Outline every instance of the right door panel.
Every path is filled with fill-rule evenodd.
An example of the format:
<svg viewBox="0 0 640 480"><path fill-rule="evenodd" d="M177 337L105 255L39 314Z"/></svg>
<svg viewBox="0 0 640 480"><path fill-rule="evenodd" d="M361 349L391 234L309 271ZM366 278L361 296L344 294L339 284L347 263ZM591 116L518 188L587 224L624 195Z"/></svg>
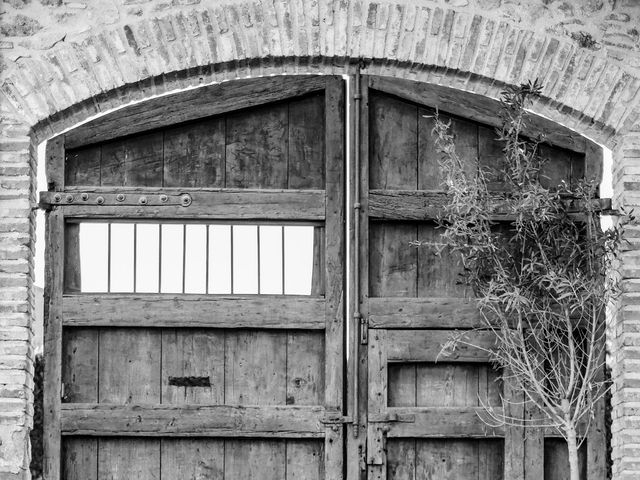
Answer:
<svg viewBox="0 0 640 480"><path fill-rule="evenodd" d="M431 133L435 109L416 102L419 90L412 82L398 80L392 89L390 80L362 76L360 151L360 223L359 309L366 321L361 328L368 328L368 335L360 335L366 345L366 393L366 464L369 479L408 480L495 480L564 478L564 443L550 432L509 427L491 421L488 410L524 419L531 414L522 404L522 393L503 385L501 373L491 364L489 355L476 348L459 346L452 355L442 356L441 350L454 334L465 334L470 343L491 348L494 340L489 334L473 329L481 325L472 292L464 284L460 258L439 250L440 232L435 221L446 199L438 166L439 155ZM440 111L440 117L451 123L457 151L469 172L488 168L490 189L499 192L507 189L501 174L502 147L492 127ZM543 173L549 186L576 181L585 173L585 154L545 145L541 153L552 159Z"/></svg>

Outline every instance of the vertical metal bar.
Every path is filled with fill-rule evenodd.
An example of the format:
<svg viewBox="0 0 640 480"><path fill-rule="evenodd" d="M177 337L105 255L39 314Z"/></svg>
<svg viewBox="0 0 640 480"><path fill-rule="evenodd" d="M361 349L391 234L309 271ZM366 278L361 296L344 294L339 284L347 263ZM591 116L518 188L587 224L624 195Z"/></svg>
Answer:
<svg viewBox="0 0 640 480"><path fill-rule="evenodd" d="M353 206L354 218L354 246L352 254L354 255L354 269L353 316L354 332L353 336L354 342L354 367L352 371L353 379L353 435L356 439L359 434L359 367L360 325L361 321L360 304L360 211L361 207L360 200L360 114L362 94L361 87L360 65L358 64L355 72L354 99L354 171L352 175L354 180L354 202Z"/></svg>

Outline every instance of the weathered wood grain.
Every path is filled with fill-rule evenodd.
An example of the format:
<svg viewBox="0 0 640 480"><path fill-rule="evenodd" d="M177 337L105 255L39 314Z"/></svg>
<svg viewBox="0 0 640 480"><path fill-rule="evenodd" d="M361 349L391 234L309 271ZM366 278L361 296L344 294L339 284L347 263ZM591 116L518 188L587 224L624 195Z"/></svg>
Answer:
<svg viewBox="0 0 640 480"><path fill-rule="evenodd" d="M98 480L160 480L160 440L145 438L100 438L99 443L98 466Z"/></svg>
<svg viewBox="0 0 640 480"><path fill-rule="evenodd" d="M323 191L252 191L222 190L218 191L186 190L176 193L166 190L106 192L102 190L93 190L86 201L81 200L79 194L75 193L73 203L67 203L63 196L62 202L56 202L52 192L40 192L41 206L56 205L65 210L65 216L80 218L132 217L161 218L224 219L230 220L259 219L290 220L325 220L325 200ZM178 199L188 193L191 198L191 203L187 208L177 204ZM125 198L121 203L116 200L117 193L125 193ZM165 194L170 197L168 201L162 202L160 195ZM140 204L140 197L146 197L147 204ZM102 197L104 204L98 204L98 197Z"/></svg>
<svg viewBox="0 0 640 480"><path fill-rule="evenodd" d="M45 362L44 375L43 448L43 472L47 479L60 480L61 445L60 430L61 385L62 365L62 297L64 285L63 275L64 269L64 217L61 210L57 209L47 213L46 222L46 253L45 283L44 358Z"/></svg>
<svg viewBox="0 0 640 480"><path fill-rule="evenodd" d="M315 332L292 331L287 334L287 344L286 348L287 356L286 376L287 380L286 405L320 405L324 403L325 381L325 339L321 332Z"/></svg>
<svg viewBox="0 0 640 480"><path fill-rule="evenodd" d="M85 437L69 437L64 439L63 444L62 473L63 480L97 480L98 470L97 446L99 441L95 438Z"/></svg>
<svg viewBox="0 0 640 480"><path fill-rule="evenodd" d="M225 332L207 329L188 329L180 328L162 330L162 404L203 404L218 405L224 403L224 352ZM209 385L203 387L183 386L171 385L170 377L190 377L207 377Z"/></svg>
<svg viewBox="0 0 640 480"><path fill-rule="evenodd" d="M160 405L156 404L136 405L80 404L66 404L62 405L61 427L63 435L138 436L180 436L253 437L294 438L324 438L324 428L320 422L324 417L324 408L316 406L242 406Z"/></svg>
<svg viewBox="0 0 640 480"><path fill-rule="evenodd" d="M63 135L60 135L47 141L45 154L46 158L45 165L45 169L47 181L47 189L54 191L62 191L65 187L65 148L69 148L65 144L65 139Z"/></svg>
<svg viewBox="0 0 640 480"><path fill-rule="evenodd" d="M387 334L387 356L390 361L415 362L480 362L487 363L490 359L490 355L487 351L495 346L495 337L491 332L475 331L468 332L448 330L389 330ZM441 351L443 346L452 339L461 336L461 340L456 349L447 354Z"/></svg>
<svg viewBox="0 0 640 480"><path fill-rule="evenodd" d="M286 480L322 480L329 477L325 477L324 450L322 443L317 441L297 440L286 440Z"/></svg>
<svg viewBox="0 0 640 480"><path fill-rule="evenodd" d="M65 157L66 157L64 169L65 171L65 185L69 186L90 185L101 185L101 167L102 147L99 145L67 151Z"/></svg>
<svg viewBox="0 0 640 480"><path fill-rule="evenodd" d="M225 121L221 118L216 118L195 124L190 124L167 129L164 133L163 172L163 186L170 187L225 187Z"/></svg>
<svg viewBox="0 0 640 480"><path fill-rule="evenodd" d="M416 408L398 407L393 407L386 410L386 415L396 415L400 418L404 417L406 421L397 421L386 424L388 430L386 434L388 438L408 438L455 437L475 438L494 437L503 437L505 431L504 427L496 427L488 426L483 420L486 416L486 412L483 407L420 407ZM498 415L502 412L502 407L495 407ZM377 420L376 416L369 415L369 421Z"/></svg>
<svg viewBox="0 0 640 480"><path fill-rule="evenodd" d="M430 83L418 82L391 77L371 76L369 80L370 88L391 94L425 106L437 107L442 111L491 126L500 126L501 119L496 115L500 108L499 101L475 94ZM549 120L531 113L526 113L525 120L529 127L527 133L531 136L542 134L550 144L578 152L585 152L585 139L580 134Z"/></svg>
<svg viewBox="0 0 640 480"><path fill-rule="evenodd" d="M99 350L100 354L98 371L99 383L99 402L107 404L128 404L135 403L150 404L159 403L161 398L161 387L160 383L161 371L161 334L160 330L119 328L101 328L99 339Z"/></svg>
<svg viewBox="0 0 640 480"><path fill-rule="evenodd" d="M372 218L388 220L435 220L449 202L447 195L441 192L421 191L385 190L374 190L369 193L369 216ZM512 218L512 213L508 201L499 195L494 198L489 205L493 217L497 220L508 220ZM578 214L584 210L585 205L573 199L566 199L564 203L569 212ZM605 213L611 210L611 199L595 199L592 206L598 211Z"/></svg>
<svg viewBox="0 0 640 480"><path fill-rule="evenodd" d="M325 296L324 317L325 321L324 402L325 408L344 413L344 382L343 373L345 357L344 340L344 321L346 309L345 276L345 169L346 152L345 141L345 82L340 76L327 77L327 88L325 94L325 125L326 205L324 278L325 282ZM341 478L344 470L344 427L326 426L324 448L324 466L327 478Z"/></svg>
<svg viewBox="0 0 640 480"><path fill-rule="evenodd" d="M64 385L64 394L63 401L71 403L86 402L98 402L98 351L99 333L98 329L80 328L70 328L64 330L62 345L62 381Z"/></svg>
<svg viewBox="0 0 640 480"><path fill-rule="evenodd" d="M136 133L245 108L277 101L324 89L326 82L326 76L284 76L264 77L226 82L151 100L106 115L95 121L89 122L65 134L67 148L73 148Z"/></svg>
<svg viewBox="0 0 640 480"><path fill-rule="evenodd" d="M410 245L417 240L417 225L408 223L399 224L393 223L372 223L369 228L369 294L373 297L415 297L417 293L418 260L417 253L417 248Z"/></svg>
<svg viewBox="0 0 640 480"><path fill-rule="evenodd" d="M163 164L163 135L161 131L149 134L112 141L102 145L101 166L101 186L139 186L158 187L162 186Z"/></svg>
<svg viewBox="0 0 640 480"><path fill-rule="evenodd" d="M69 223L65 225L65 244L64 277L64 289L65 293L70 292L79 292L82 290L81 286L80 251L79 224Z"/></svg>
<svg viewBox="0 0 640 480"><path fill-rule="evenodd" d="M407 329L416 328L475 328L483 325L475 299L437 297L423 298L389 297L371 297L369 301L369 323L371 328Z"/></svg>
<svg viewBox="0 0 640 480"><path fill-rule="evenodd" d="M242 330L227 337L225 344L225 400L226 404L251 405L286 405L286 377L287 371L286 356L287 336L281 332Z"/></svg>
<svg viewBox="0 0 640 480"><path fill-rule="evenodd" d="M248 442L244 440L227 440L225 447L225 479L251 479L280 480L286 478L286 459L287 453L285 440L264 440L256 440Z"/></svg>
<svg viewBox="0 0 640 480"><path fill-rule="evenodd" d="M255 188L280 189L287 188L288 164L288 106L283 103L255 109L234 113L227 118L226 141L226 186L230 188Z"/></svg>
<svg viewBox="0 0 640 480"><path fill-rule="evenodd" d="M293 296L289 297L260 295L248 296L178 295L158 294L111 294L107 295L66 295L64 303L64 326L190 327L304 329L320 330L325 328L325 320L318 315L318 310L323 308L324 302L322 298Z"/></svg>
<svg viewBox="0 0 640 480"><path fill-rule="evenodd" d="M325 184L325 131L338 131L342 133L341 124L334 126L328 124L325 115L325 99L323 95L316 94L299 100L294 100L289 103L288 130L288 143L289 147L288 158L289 163L288 170L288 188L297 189L323 189Z"/></svg>
<svg viewBox="0 0 640 480"><path fill-rule="evenodd" d="M197 439L181 439L166 438L161 440L161 480L173 480L180 479L189 480L212 479L225 479L224 464L225 440L203 438Z"/></svg>
<svg viewBox="0 0 640 480"><path fill-rule="evenodd" d="M544 441L544 480L570 480L569 469L568 451L565 439L560 438L546 438ZM587 464L587 449L585 443L578 451L579 478L589 480L607 477L591 477L587 476L588 469Z"/></svg>
<svg viewBox="0 0 640 480"><path fill-rule="evenodd" d="M371 152L369 163L370 174L369 187L373 189L415 189L417 185L417 167L418 145L417 139L418 117L417 107L401 100L384 95L371 95L369 101Z"/></svg>

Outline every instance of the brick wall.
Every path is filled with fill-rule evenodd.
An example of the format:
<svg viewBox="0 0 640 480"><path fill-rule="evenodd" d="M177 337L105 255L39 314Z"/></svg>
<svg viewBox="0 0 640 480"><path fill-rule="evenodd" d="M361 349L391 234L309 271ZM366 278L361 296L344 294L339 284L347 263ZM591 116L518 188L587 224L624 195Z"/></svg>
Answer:
<svg viewBox="0 0 640 480"><path fill-rule="evenodd" d="M182 88L239 77L298 72L341 73L349 70L349 62L362 57L369 60L368 73L409 78L497 97L503 86L539 77L545 85L544 96L533 108L536 112L578 131L614 149L615 198L619 205L640 205L640 0L572 0L407 0L397 3L362 0L157 0L105 0L89 2L53 0L3 0L0 22L0 240L0 479L29 479L27 434L32 414L31 286L33 275L33 225L35 145L85 119L136 100ZM630 229L632 245L624 255L625 292L614 330L614 451L616 480L640 478L640 301L640 236L640 226Z"/></svg>

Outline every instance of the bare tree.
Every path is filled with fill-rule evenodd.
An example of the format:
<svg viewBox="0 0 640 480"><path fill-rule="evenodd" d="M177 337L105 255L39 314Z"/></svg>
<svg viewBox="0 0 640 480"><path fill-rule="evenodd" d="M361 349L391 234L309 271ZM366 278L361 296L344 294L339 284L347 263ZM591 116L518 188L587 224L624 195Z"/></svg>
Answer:
<svg viewBox="0 0 640 480"><path fill-rule="evenodd" d="M525 393L525 401L536 406L541 415L529 420L510 418L487 405L487 423L537 427L554 427L567 441L572 480L579 480L578 448L585 439L579 435L579 426L589 422L593 416L596 402L606 394L607 387L600 374L605 364L605 310L619 291L617 276L613 274L616 252L621 240L622 226L630 217L625 217L613 228L602 232L595 181L582 180L574 185L564 183L556 188L544 188L540 182L542 162L538 150L543 138L533 139L525 137L525 106L542 91L540 85L534 82L504 91L501 102L502 128L497 129L498 138L504 145L504 162L500 174L509 187L507 193L489 192L487 178L497 172L478 171L471 173L456 152L454 139L447 124L436 113L433 134L441 154L440 166L450 201L439 221L444 233L436 251L447 248L460 255L463 263L465 281L472 289L478 300L483 329L492 331L496 338L495 348L491 350L492 359L503 372L504 379ZM468 336L456 335L440 353L446 355L461 343L466 343ZM508 222L497 223L495 213L498 206L508 214ZM583 208L579 215L568 211L568 199Z"/></svg>

